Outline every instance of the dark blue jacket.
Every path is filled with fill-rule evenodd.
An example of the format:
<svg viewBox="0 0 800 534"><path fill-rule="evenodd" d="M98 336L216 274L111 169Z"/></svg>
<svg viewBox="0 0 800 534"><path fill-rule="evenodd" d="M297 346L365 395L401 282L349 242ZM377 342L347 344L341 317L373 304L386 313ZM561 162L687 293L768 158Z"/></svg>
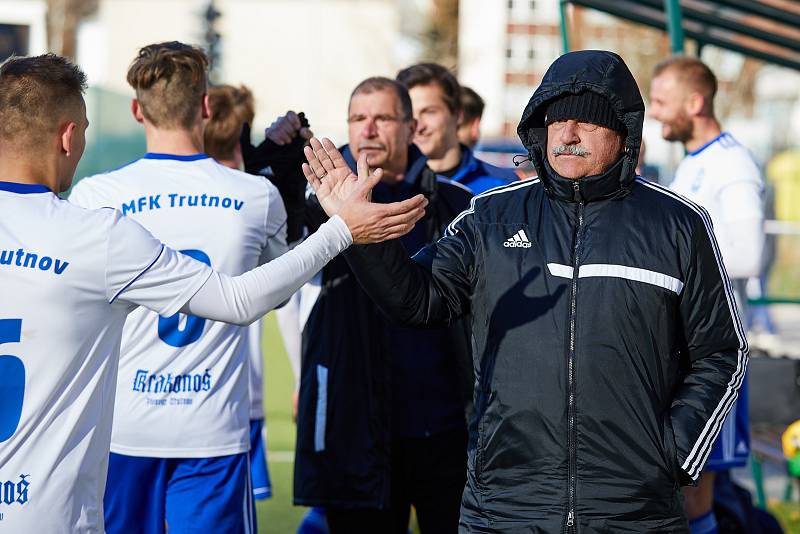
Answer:
<svg viewBox="0 0 800 534"><path fill-rule="evenodd" d="M460 532L467 533L511 532L528 534L689 533L679 486L696 481L745 375L748 346L707 212L670 191L635 176L645 108L634 78L618 55L599 51L578 51L561 56L549 69L525 110L518 131L540 178L506 186L475 197L470 209L454 221L442 239L422 250L410 261L396 241L350 249L344 254L357 278L384 311L405 325L441 326L468 314L471 320L475 386L475 411L470 427L467 482L462 501ZM606 97L628 131L620 160L602 173L572 181L555 173L547 163L545 110L552 99L589 90Z"/></svg>
<svg viewBox="0 0 800 534"><path fill-rule="evenodd" d="M465 145L461 145L462 153L462 157L457 170L449 179L462 185L471 190L473 194L480 194L492 188L506 185L519 179L515 172L512 169L502 168L495 166L476 158L472 150Z"/></svg>
<svg viewBox="0 0 800 534"><path fill-rule="evenodd" d="M298 410L294 495L294 504L341 508L385 508L389 503L391 443L397 438L420 437L460 427L466 428L463 391L460 387L465 371L469 372L469 342L465 324L422 331L397 327L388 322L357 283L346 261L341 257L333 260L322 271L321 290L303 330L301 380ZM441 236L445 226L470 203L472 194L461 185L437 177L426 165L426 159L414 145L409 149L409 165L403 182L391 185L379 183L372 192L375 202L396 202L423 192L430 202L427 214L402 241L409 253L413 253ZM310 197L307 212L320 218L308 222L311 231L323 220L315 197ZM345 146L342 154L354 170L355 162Z"/></svg>

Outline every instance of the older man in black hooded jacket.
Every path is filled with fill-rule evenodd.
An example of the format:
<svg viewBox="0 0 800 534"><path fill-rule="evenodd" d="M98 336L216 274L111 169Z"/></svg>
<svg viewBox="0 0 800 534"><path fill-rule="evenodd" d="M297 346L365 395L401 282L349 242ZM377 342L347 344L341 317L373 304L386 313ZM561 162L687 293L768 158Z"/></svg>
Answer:
<svg viewBox="0 0 800 534"><path fill-rule="evenodd" d="M472 312L475 416L470 429L468 479L462 502L462 532L554 533L689 532L680 499L679 486L696 482L715 437L741 385L747 361L747 345L708 216L702 208L635 175L645 109L637 85L621 57L609 52L585 51L562 55L550 68L524 111L518 130L540 178L495 189L474 198L470 208L455 218L444 237L409 260L398 242L352 249L347 258L366 290L384 311L405 325L443 325ZM306 172L310 181L330 171L337 181L347 174L319 151ZM322 199L327 211L336 212L339 202L334 193Z"/></svg>

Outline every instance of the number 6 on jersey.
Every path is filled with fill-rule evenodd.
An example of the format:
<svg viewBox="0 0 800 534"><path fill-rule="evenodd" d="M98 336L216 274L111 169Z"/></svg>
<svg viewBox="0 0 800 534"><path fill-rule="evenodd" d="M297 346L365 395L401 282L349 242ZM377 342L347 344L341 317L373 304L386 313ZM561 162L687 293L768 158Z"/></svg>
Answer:
<svg viewBox="0 0 800 534"><path fill-rule="evenodd" d="M187 316L183 329L181 329L180 318L180 314L177 313L169 317L159 316L157 328L158 336L164 343L176 347L182 347L190 344L198 340L201 336L203 332L205 321L204 319L190 315ZM180 252L210 266L211 262L207 254L201 250L189 249L179 251Z"/></svg>
<svg viewBox="0 0 800 534"><path fill-rule="evenodd" d="M4 442L14 435L20 420L21 416L25 386L25 368L21 359L12 355L0 355L0 442ZM0 345L6 343L19 343L21 339L22 319L0 319Z"/></svg>

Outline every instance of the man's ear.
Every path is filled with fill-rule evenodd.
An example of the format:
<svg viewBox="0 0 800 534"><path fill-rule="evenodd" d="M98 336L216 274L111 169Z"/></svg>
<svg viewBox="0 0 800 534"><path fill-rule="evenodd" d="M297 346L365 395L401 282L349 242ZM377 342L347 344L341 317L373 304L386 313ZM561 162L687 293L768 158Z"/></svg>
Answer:
<svg viewBox="0 0 800 534"><path fill-rule="evenodd" d="M408 122L409 133L408 142L409 145L413 143L413 138L417 128L417 120L412 118Z"/></svg>
<svg viewBox="0 0 800 534"><path fill-rule="evenodd" d="M68 157L72 155L74 143L74 136L77 130L77 123L69 121L71 122L66 122L60 126L59 131L60 147L62 154Z"/></svg>
<svg viewBox="0 0 800 534"><path fill-rule="evenodd" d="M144 117L141 106L137 99L133 97L131 104L131 111L136 121L143 124Z"/></svg>
<svg viewBox="0 0 800 534"><path fill-rule="evenodd" d="M469 130L472 137L476 140L480 138L480 133L481 117L476 117L478 118L473 119L469 126Z"/></svg>
<svg viewBox="0 0 800 534"><path fill-rule="evenodd" d="M705 106L705 98L698 92L694 92L689 94L686 100L686 110L690 116L697 116L701 114Z"/></svg>
<svg viewBox="0 0 800 534"><path fill-rule="evenodd" d="M464 114L463 110L458 111L457 120L457 127L460 127L464 125Z"/></svg>
<svg viewBox="0 0 800 534"><path fill-rule="evenodd" d="M211 112L209 104L209 98L207 93L204 93L202 99L202 119L209 119L211 116Z"/></svg>

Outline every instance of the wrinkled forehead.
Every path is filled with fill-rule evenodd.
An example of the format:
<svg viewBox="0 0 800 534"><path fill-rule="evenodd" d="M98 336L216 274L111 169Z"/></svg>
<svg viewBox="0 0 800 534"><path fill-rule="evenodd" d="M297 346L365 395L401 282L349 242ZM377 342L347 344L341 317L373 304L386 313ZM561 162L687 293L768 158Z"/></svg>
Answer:
<svg viewBox="0 0 800 534"><path fill-rule="evenodd" d="M370 116L385 115L401 117L402 113L400 100L394 91L388 88L365 92L360 92L353 95L349 103L348 112L348 116L359 115L365 115Z"/></svg>

